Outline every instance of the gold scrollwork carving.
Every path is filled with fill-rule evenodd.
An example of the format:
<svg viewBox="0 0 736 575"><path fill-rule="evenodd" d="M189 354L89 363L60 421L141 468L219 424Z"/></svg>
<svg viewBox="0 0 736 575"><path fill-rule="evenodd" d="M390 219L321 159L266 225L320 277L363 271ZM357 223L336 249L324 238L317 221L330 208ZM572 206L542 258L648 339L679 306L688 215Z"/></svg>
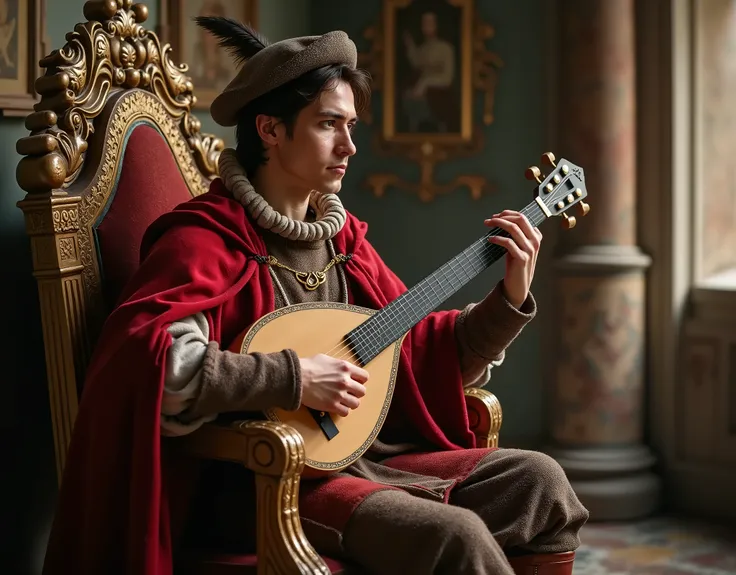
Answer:
<svg viewBox="0 0 736 575"><path fill-rule="evenodd" d="M219 138L201 133L201 122L190 112L194 100L192 82L186 75L186 66L173 63L170 44L162 45L156 34L145 29L140 23L146 20L149 11L145 5L126 0L98 0L85 3L84 14L88 21L76 25L63 48L54 51L40 61L46 73L36 81L35 88L42 98L25 122L32 134L18 141L17 151L24 156L18 165L18 183L27 192L42 193L67 187L79 177L94 127L94 121L103 110L114 90L137 88L154 94L168 113L178 124L201 172L209 177L217 174L217 159L225 144Z"/></svg>
<svg viewBox="0 0 736 575"><path fill-rule="evenodd" d="M499 435L503 420L503 411L499 400L493 393L481 388L469 388L464 391L471 430L476 436L478 447L498 447L499 441Z"/></svg>
<svg viewBox="0 0 736 575"><path fill-rule="evenodd" d="M78 230L79 227L78 211L76 207L69 209L54 209L52 213L52 217L54 228L54 232L59 233L65 233Z"/></svg>
<svg viewBox="0 0 736 575"><path fill-rule="evenodd" d="M374 147L379 154L386 157L403 157L420 165L418 182L408 181L393 173L374 173L367 178L366 185L379 198L391 187L414 193L422 200L430 202L434 197L466 187L473 199L479 199L483 193L492 192L495 187L482 175L460 175L445 183L435 182L436 166L442 162L475 155L483 149L483 129L473 121L475 90L483 95L482 124L488 126L494 122L495 93L498 81L498 70L504 63L500 56L487 48L486 42L495 36L495 27L482 21L475 12L475 0L447 0L447 4L459 10L460 45L456 46L461 60L458 76L462 94L460 109L462 127L458 133L398 132L396 121L396 80L398 73L396 59L398 49L394 44L403 37L397 30L397 11L409 6L413 0L385 0L381 18L382 25L369 26L363 34L370 43L369 49L359 54L359 65L371 73L374 91L383 92L383 125L374 139ZM374 119L370 113L366 115L366 122L372 125Z"/></svg>
<svg viewBox="0 0 736 575"><path fill-rule="evenodd" d="M76 254L75 242L73 237L66 237L64 238L60 238L58 243L59 259L60 263L63 264L73 262L77 259Z"/></svg>

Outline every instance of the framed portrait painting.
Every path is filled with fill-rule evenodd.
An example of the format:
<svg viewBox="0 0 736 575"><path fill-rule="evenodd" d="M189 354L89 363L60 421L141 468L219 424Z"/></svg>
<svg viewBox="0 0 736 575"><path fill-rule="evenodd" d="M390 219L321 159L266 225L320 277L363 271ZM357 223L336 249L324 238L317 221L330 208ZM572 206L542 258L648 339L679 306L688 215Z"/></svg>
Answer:
<svg viewBox="0 0 736 575"><path fill-rule="evenodd" d="M382 106L376 115L377 137L374 141L377 152L386 157L402 156L419 167L417 180L403 178L395 173L372 172L365 183L377 197L383 196L388 188L398 188L415 194L424 201L466 186L475 200L494 188L483 175L462 173L445 182L435 181L437 164L463 157L472 157L482 152L484 145L484 126L490 126L494 120L495 94L499 79L499 71L504 65L502 56L486 44L497 34L495 27L483 19L476 10L478 0L382 0L381 17L362 32L369 41L368 49L359 54L359 65L371 73L373 90L382 94ZM476 92L484 98L478 100L479 110L474 109ZM366 123L374 123L374 114L367 114Z"/></svg>
<svg viewBox="0 0 736 575"><path fill-rule="evenodd" d="M194 18L198 16L222 16L231 18L258 28L257 15L258 0L161 0L161 19L165 22L163 38L172 44L175 61L189 65L188 74L192 80L197 101L194 107L198 109L208 109L212 101L225 87L234 76L237 70L232 58L227 51L219 47L217 39L209 33L196 25Z"/></svg>
<svg viewBox="0 0 736 575"><path fill-rule="evenodd" d="M385 0L383 13L385 41L384 60L384 87L383 140L390 142L433 141L449 143L469 141L472 137L472 116L473 0Z"/></svg>
<svg viewBox="0 0 736 575"><path fill-rule="evenodd" d="M43 8L43 0L0 0L0 110L4 116L27 115L38 100L34 87L35 82L41 73L39 62L42 56L42 49L44 34L43 20L45 20L45 12Z"/></svg>

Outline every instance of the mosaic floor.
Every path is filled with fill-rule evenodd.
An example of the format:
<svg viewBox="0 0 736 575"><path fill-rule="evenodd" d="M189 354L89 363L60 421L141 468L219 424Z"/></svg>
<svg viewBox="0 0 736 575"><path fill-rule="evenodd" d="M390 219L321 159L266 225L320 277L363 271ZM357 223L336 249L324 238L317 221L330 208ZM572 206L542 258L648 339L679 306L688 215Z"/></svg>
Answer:
<svg viewBox="0 0 736 575"><path fill-rule="evenodd" d="M574 575L736 575L736 527L714 526L694 521L669 518L655 518L635 523L588 524L581 534L582 544L576 555Z"/></svg>

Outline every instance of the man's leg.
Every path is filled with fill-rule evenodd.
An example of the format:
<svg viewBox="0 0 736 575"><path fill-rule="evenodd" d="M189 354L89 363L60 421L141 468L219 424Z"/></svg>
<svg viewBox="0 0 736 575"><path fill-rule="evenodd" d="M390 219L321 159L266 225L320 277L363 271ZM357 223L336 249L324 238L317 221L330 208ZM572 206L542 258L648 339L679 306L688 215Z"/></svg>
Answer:
<svg viewBox="0 0 736 575"><path fill-rule="evenodd" d="M386 490L371 494L358 507L350 519L342 535L308 520L303 522L305 534L319 552L335 556L341 556L357 565L368 574L393 575L428 575L432 574L465 575L513 575L513 571L502 550L478 515L470 510L420 498L399 490Z"/></svg>
<svg viewBox="0 0 736 575"><path fill-rule="evenodd" d="M579 501L559 464L550 457L539 452L502 448L491 453L482 460L469 477L454 489L450 498L450 503L476 512L483 520L497 541L507 553L562 553L576 550L579 545L579 531L588 519L588 512Z"/></svg>

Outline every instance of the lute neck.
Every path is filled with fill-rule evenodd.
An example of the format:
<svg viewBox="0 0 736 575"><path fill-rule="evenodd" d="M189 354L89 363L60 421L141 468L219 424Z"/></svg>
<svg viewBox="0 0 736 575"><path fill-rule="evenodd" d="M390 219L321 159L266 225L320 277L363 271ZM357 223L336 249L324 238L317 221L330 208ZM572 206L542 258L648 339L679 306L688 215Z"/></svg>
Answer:
<svg viewBox="0 0 736 575"><path fill-rule="evenodd" d="M488 241L491 236L508 236L509 234L497 226L491 230L406 292L387 305L346 335L345 340L353 352L359 364L366 365L382 351L399 339L413 327L464 286L502 257L507 252L504 248ZM537 227L547 218L536 201L526 206L521 212L528 218L533 227Z"/></svg>

